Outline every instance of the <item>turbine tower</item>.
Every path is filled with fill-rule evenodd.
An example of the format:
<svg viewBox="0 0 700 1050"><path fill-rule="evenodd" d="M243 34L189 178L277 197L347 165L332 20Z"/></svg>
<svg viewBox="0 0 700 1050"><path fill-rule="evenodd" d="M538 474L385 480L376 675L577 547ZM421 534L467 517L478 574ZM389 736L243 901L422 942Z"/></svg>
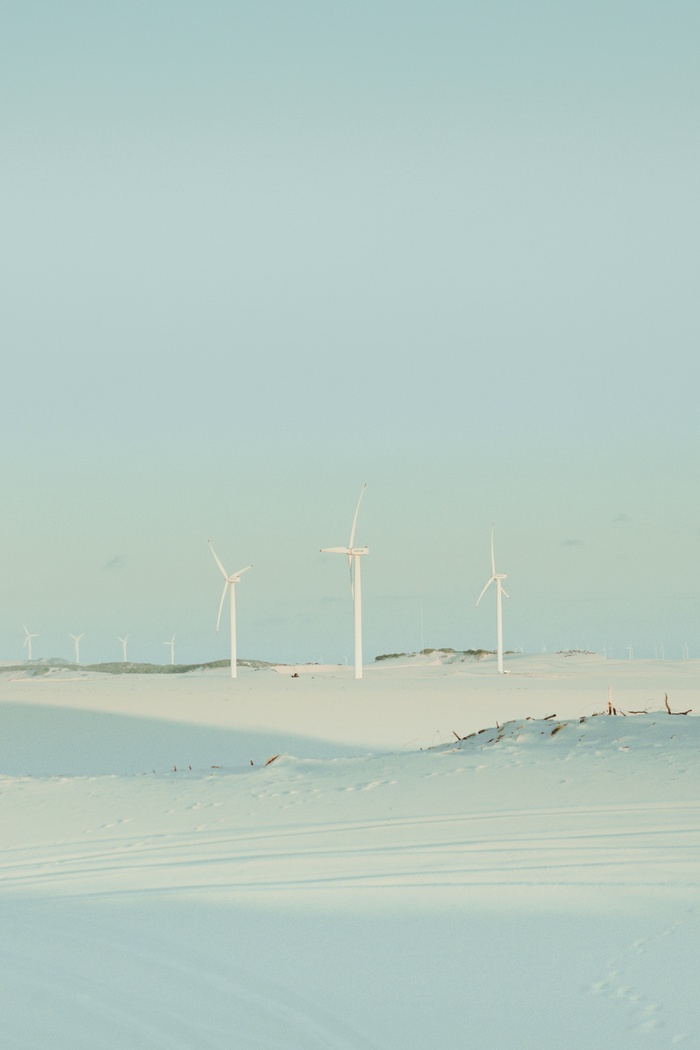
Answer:
<svg viewBox="0 0 700 1050"><path fill-rule="evenodd" d="M122 644L123 662L127 662L127 641L129 636L125 636L124 638L118 637L118 639Z"/></svg>
<svg viewBox="0 0 700 1050"><path fill-rule="evenodd" d="M354 543L356 528L360 506L366 487L366 483L362 488L353 520L348 547L323 548L321 552L345 554L348 558L350 572L351 592L354 604L355 679L361 679L363 666L362 649L361 596L361 582L360 557L369 553L368 547L355 547Z"/></svg>
<svg viewBox="0 0 700 1050"><path fill-rule="evenodd" d="M23 625L25 633L25 639L23 644L27 649L27 657L28 661L32 661L32 639L38 637L38 634L34 633L35 634L30 633L26 626L27 625Z"/></svg>
<svg viewBox="0 0 700 1050"><path fill-rule="evenodd" d="M165 645L170 647L170 664L174 666L174 647L175 633L171 640L163 643Z"/></svg>
<svg viewBox="0 0 700 1050"><path fill-rule="evenodd" d="M236 618L235 605L235 584L240 581L241 574L253 567L250 565L229 575L215 552L210 540L207 540L215 560L224 578L224 584L217 618L216 633L218 633L227 588L230 588L230 678L237 678Z"/></svg>
<svg viewBox="0 0 700 1050"><path fill-rule="evenodd" d="M77 636L70 634L70 637L73 638L75 645L74 644L75 652L75 662L78 666L80 662L79 657L79 645L80 639L85 635L81 634Z"/></svg>
<svg viewBox="0 0 700 1050"><path fill-rule="evenodd" d="M502 581L507 578L507 574L496 572L495 564L494 543L494 527L492 524L491 533L491 552L492 574L483 589L477 600L477 606L490 585L495 582L496 586L497 622L497 670L499 674L504 673L503 664L502 616L502 594L509 598L511 597L505 590L502 585Z"/></svg>

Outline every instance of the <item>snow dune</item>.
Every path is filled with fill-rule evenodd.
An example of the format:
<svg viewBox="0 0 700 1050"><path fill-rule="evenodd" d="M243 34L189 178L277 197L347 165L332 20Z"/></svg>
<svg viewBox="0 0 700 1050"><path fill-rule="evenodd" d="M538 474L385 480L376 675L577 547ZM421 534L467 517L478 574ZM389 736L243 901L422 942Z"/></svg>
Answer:
<svg viewBox="0 0 700 1050"><path fill-rule="evenodd" d="M510 658L508 676L495 676L493 662L413 658L373 666L359 683L344 669L313 669L296 679L269 671L244 671L235 683L222 672L176 676L51 675L41 679L0 675L0 825L3 849L0 864L0 994L3 1046L18 1050L208 1048L418 1048L663 1047L700 1045L696 998L700 872L700 720L672 712L699 706L695 663L610 662L579 654ZM606 716L609 688L617 709L649 713Z"/></svg>

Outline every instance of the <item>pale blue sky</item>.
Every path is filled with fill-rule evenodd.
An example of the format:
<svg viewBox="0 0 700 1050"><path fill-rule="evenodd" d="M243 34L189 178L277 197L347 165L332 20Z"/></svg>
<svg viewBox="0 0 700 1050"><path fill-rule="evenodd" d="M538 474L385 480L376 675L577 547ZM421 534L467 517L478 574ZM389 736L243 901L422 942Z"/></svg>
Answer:
<svg viewBox="0 0 700 1050"><path fill-rule="evenodd" d="M495 646L493 598L473 606L489 571L489 528L495 522L499 569L508 573L505 642L534 651L572 646L679 655L685 642L699 656L698 321L700 9L692 2L264 2L27 2L2 5L0 38L3 403L4 536L0 556L0 658L22 657L23 622L39 635L34 654L70 656L78 632L84 661L118 658L125 632L133 659L162 659L174 631L178 660L225 657L227 636L214 637L220 578L206 544L208 536L230 569L254 562L238 590L240 656L287 660L352 658L352 618L345 566L317 550L346 541L361 484L368 482L357 539L371 547L364 569L366 655L422 645Z"/></svg>

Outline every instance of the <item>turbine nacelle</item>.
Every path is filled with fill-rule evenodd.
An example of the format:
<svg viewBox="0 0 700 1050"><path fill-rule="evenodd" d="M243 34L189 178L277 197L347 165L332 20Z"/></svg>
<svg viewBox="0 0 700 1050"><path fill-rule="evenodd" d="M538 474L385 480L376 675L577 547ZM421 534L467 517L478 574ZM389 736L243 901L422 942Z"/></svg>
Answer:
<svg viewBox="0 0 700 1050"><path fill-rule="evenodd" d="M252 564L244 568L229 576L228 574L226 577L226 583L229 584L236 583L240 582L240 578L242 574L252 568Z"/></svg>
<svg viewBox="0 0 700 1050"><path fill-rule="evenodd" d="M218 634L219 627L225 599L228 588L239 582L242 574L252 568L252 564L231 575L227 575L224 569L223 573L225 580L221 598L217 620L216 633Z"/></svg>
<svg viewBox="0 0 700 1050"><path fill-rule="evenodd" d="M335 547L331 548L325 548L321 549L321 553L335 553L344 554L350 557L355 556L367 555L369 552L369 547L357 548Z"/></svg>
<svg viewBox="0 0 700 1050"><path fill-rule="evenodd" d="M507 574L495 574L490 577L479 596L477 600L476 605L480 603L481 599L491 584L497 582L499 586L501 581L507 578ZM501 585L500 588L501 594L510 599L510 596Z"/></svg>

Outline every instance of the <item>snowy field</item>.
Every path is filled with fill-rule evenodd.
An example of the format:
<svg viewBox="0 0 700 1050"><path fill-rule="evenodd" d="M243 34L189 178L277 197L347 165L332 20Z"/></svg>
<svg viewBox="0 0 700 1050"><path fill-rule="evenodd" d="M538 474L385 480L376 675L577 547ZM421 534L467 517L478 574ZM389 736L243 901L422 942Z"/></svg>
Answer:
<svg viewBox="0 0 700 1050"><path fill-rule="evenodd" d="M6 1050L458 1050L698 1047L697 962L700 951L700 662L606 661L596 655L507 657L508 675L495 675L494 659L404 658L374 664L359 683L347 668L243 669L235 682L222 670L176 675L110 675L64 669L39 676L0 672L0 910L0 1045Z"/></svg>

